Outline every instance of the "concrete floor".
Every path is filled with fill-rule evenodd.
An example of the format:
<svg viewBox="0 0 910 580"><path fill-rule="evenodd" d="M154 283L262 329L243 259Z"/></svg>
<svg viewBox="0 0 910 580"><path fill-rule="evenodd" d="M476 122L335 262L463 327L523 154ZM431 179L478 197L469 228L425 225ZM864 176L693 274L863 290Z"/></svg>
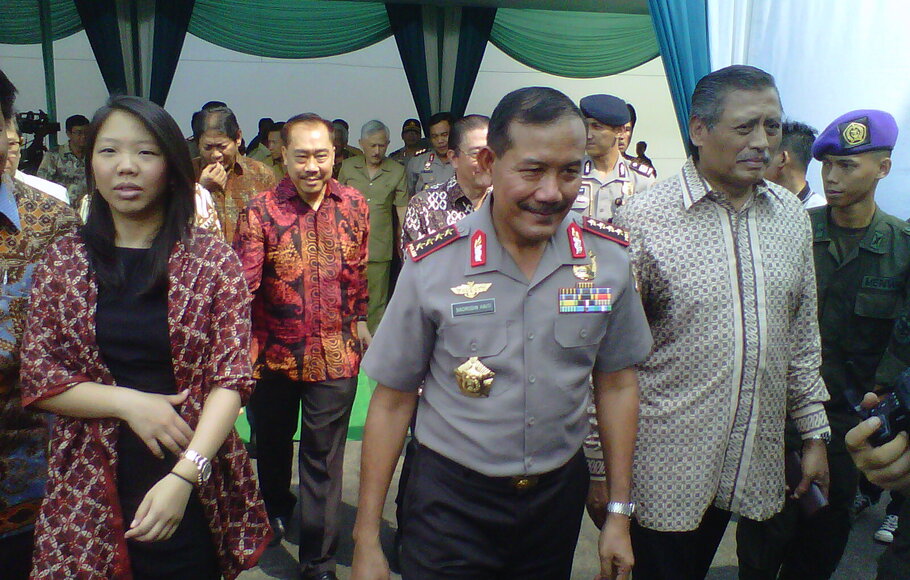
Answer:
<svg viewBox="0 0 910 580"><path fill-rule="evenodd" d="M860 515L854 526L845 555L832 580L875 580L876 559L885 548L873 542L872 535L883 519L885 500ZM337 575L342 580L349 579L353 545L350 535L356 512L361 442L357 441L348 441L345 458L345 479L341 514L343 532L337 556L338 564ZM292 523L290 532L281 545L267 550L257 567L241 574L240 580L293 579L297 578L297 552L298 530ZM597 528L585 517L576 551L572 580L591 580L596 578L599 568L597 558ZM735 535L735 523L730 524L712 566L707 580L736 580L737 574ZM394 532L394 498L397 491L397 473L384 510L385 525L382 530L382 540L388 554ZM398 575L392 574L393 580L401 579ZM295 467L294 486L297 481Z"/></svg>

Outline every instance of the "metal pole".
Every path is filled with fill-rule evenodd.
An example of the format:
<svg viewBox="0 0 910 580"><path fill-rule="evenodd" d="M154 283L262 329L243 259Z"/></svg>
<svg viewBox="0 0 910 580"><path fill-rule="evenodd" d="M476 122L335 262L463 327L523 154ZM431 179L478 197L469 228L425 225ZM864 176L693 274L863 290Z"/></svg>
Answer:
<svg viewBox="0 0 910 580"><path fill-rule="evenodd" d="M57 115L54 66L53 39L50 0L38 0L42 45L42 50L45 78L47 112L51 122L57 122ZM57 132L49 134L49 149L57 148Z"/></svg>

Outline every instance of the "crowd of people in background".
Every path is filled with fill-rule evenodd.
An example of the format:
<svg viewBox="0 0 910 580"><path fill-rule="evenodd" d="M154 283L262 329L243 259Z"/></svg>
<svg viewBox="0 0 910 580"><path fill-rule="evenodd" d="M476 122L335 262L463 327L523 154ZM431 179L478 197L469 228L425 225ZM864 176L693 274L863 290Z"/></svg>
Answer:
<svg viewBox="0 0 910 580"><path fill-rule="evenodd" d="M401 123L402 149L388 153L393 129L376 119L353 131L347 122L306 112L281 121L263 117L249 143L227 102L208 101L193 115L188 139L165 109L139 97L114 96L92 116L65 119L66 144L46 153L35 176L18 171L23 137L15 123L13 83L1 72L0 208L0 567L7 578L235 578L298 526L300 578L334 580L340 535L354 533L353 578L386 580L391 569L378 538L383 506L402 449L395 542L388 559L406 578L570 578L583 512L601 529L598 549L602 578L704 579L731 518L735 516L740 579L830 578L842 558L854 519L890 489L890 504L874 540L892 545L880 562L879 579L910 579L910 504L910 457L906 433L886 439L870 410L910 404L910 302L910 224L878 209L873 194L889 170L899 127L888 112L861 108L842 115L821 132L784 116L774 78L754 67L731 66L701 78L692 97L688 159L679 173L660 180L643 141L633 144L636 108L615 95L592 94L575 103L555 89L533 87L510 92L489 115L438 113ZM345 531L339 511L347 430L361 370L377 382L365 428L357 522ZM811 158L821 161L824 195L810 189L806 175ZM246 446L232 427L243 407L252 433ZM299 485L291 489L296 432Z"/></svg>

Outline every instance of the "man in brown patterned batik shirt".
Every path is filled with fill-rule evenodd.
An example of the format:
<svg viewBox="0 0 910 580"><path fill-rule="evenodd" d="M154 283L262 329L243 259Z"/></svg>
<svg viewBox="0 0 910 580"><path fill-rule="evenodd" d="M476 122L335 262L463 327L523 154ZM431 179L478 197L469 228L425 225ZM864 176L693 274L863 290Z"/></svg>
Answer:
<svg viewBox="0 0 910 580"><path fill-rule="evenodd" d="M692 155L678 174L631 198L616 223L630 229L632 261L655 342L650 357L638 367L641 392L640 419L633 477L633 497L638 507L632 529L636 579L703 580L732 513L754 520L767 520L782 509L784 502L784 416L792 417L803 442L803 479L792 493L803 495L813 481L825 492L829 482L825 443L831 433L822 403L829 398L819 372L821 360L810 222L797 197L762 178L780 142L782 108L773 78L761 69L734 65L701 78L693 95L689 127Z"/></svg>
<svg viewBox="0 0 910 580"><path fill-rule="evenodd" d="M260 162L240 154L239 149L242 139L242 133L234 113L228 107L216 107L202 110L200 115L194 118L194 134L198 135L199 157L193 160L198 184L210 192L225 240L229 244L233 243L239 214L256 194L274 188L278 182L272 170Z"/></svg>
<svg viewBox="0 0 910 580"><path fill-rule="evenodd" d="M0 172L0 480L3 484L0 488L0 569L5 580L27 579L31 566L32 540L34 521L43 496L46 473L46 450L49 433L45 415L22 409L19 385L19 352L33 267L54 239L74 230L78 224L75 214L67 205ZM4 73L0 70L0 133L5 135L6 124L12 120L15 89ZM6 139L0 139L0 168L5 164L8 145Z"/></svg>

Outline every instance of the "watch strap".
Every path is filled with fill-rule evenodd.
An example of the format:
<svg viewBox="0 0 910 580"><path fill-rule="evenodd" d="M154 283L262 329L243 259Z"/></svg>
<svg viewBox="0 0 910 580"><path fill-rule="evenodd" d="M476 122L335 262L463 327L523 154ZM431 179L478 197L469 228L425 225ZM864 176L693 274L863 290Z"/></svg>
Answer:
<svg viewBox="0 0 910 580"><path fill-rule="evenodd" d="M635 510L635 502L607 502L607 512L622 515L631 518Z"/></svg>

